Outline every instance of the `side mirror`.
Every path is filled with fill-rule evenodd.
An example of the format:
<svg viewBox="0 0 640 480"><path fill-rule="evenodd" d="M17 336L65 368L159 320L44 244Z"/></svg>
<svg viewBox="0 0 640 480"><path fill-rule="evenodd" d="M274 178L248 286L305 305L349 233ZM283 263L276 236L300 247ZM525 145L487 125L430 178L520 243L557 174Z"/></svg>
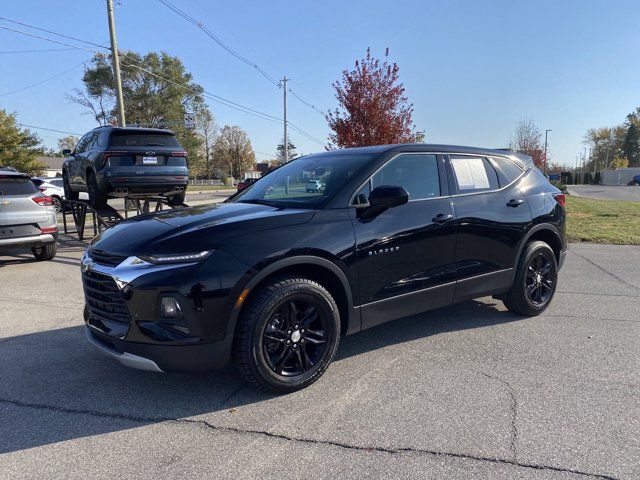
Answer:
<svg viewBox="0 0 640 480"><path fill-rule="evenodd" d="M373 189L369 196L369 203L371 207L383 208L384 210L405 204L409 199L409 195L405 188L401 186L395 186L383 185Z"/></svg>
<svg viewBox="0 0 640 480"><path fill-rule="evenodd" d="M368 199L368 203L363 205L359 217L363 219L371 219L391 208L399 206L407 203L409 199L409 195L405 188L401 186L396 186L385 185L374 188L371 192Z"/></svg>
<svg viewBox="0 0 640 480"><path fill-rule="evenodd" d="M69 149L63 149L62 152L63 156L65 156L66 157L71 155L72 151Z"/></svg>

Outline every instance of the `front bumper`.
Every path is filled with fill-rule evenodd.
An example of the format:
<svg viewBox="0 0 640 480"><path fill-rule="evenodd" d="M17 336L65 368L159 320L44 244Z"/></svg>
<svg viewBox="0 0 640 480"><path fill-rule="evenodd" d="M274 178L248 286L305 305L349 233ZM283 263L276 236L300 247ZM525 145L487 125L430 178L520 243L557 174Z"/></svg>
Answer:
<svg viewBox="0 0 640 480"><path fill-rule="evenodd" d="M200 371L217 369L228 365L231 355L233 333L228 332L229 315L225 307L229 300L227 287L222 288L219 276L233 260L220 253L215 259L216 269L214 274L206 263L195 263L159 265L142 262L135 257L129 257L114 266L96 263L86 252L81 261L81 266L86 306L84 315L89 341L103 352L127 366L154 371ZM162 316L159 309L160 300L167 295L179 300L181 311L180 317L168 319Z"/></svg>
<svg viewBox="0 0 640 480"><path fill-rule="evenodd" d="M87 324L85 333L89 342L103 353L128 367L142 370L158 372L190 372L214 370L225 366L229 363L231 348L231 342L226 340L211 343L195 345L163 345L135 343L117 339L103 334Z"/></svg>

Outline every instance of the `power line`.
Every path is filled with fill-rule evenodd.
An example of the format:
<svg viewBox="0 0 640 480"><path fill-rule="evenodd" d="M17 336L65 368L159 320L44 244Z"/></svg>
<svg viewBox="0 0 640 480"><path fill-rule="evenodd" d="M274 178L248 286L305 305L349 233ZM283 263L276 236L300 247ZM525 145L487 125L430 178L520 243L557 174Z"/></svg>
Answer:
<svg viewBox="0 0 640 480"><path fill-rule="evenodd" d="M203 22L193 17L177 7L167 0L158 0L158 1L195 26L200 29L226 51L238 59L256 70L271 83L277 87L281 83L256 63L245 57L233 49L207 28ZM306 101L297 94L290 88L287 90L299 101L312 109L324 117L325 114L314 105Z"/></svg>
<svg viewBox="0 0 640 480"><path fill-rule="evenodd" d="M158 1L186 20L200 29L215 42L221 47L239 60L258 71L259 73L271 83L277 86L278 82L275 78L267 73L264 69L254 62L245 57L233 49L212 32L201 22L180 9L167 0L160 0Z"/></svg>
<svg viewBox="0 0 640 480"><path fill-rule="evenodd" d="M52 129L44 127L42 127L31 125L20 123L18 123L19 126L29 128L33 128L33 129L49 131L59 133L68 134L78 136L82 136L82 134L77 133Z"/></svg>
<svg viewBox="0 0 640 480"><path fill-rule="evenodd" d="M280 123L284 119L245 106L211 93L204 90L200 91L192 88L181 85L167 77L155 73L139 65L138 61L130 58L127 54L119 53L122 57L137 64L131 64L131 66L163 80L185 89L194 93L201 94L212 100L239 111L276 123ZM31 33L0 25L0 28L47 41L86 51L93 53L101 53L94 50L77 45L67 43L44 36ZM96 46L109 51L108 47L61 34L55 32L19 22L0 17L0 19L26 26L35 29ZM319 144L324 146L325 144L298 127L288 122L291 127L307 138Z"/></svg>
<svg viewBox="0 0 640 480"><path fill-rule="evenodd" d="M45 79L39 82L11 91L3 93L0 93L0 96L10 95L16 93L38 86L61 76L78 68L86 63L86 61L84 61L79 64L71 68L52 76Z"/></svg>
<svg viewBox="0 0 640 480"><path fill-rule="evenodd" d="M0 29L11 31L32 37L63 45L77 49L86 51L94 53L99 53L94 50L76 45L71 44L60 41L39 35L27 32L0 25Z"/></svg>
<svg viewBox="0 0 640 480"><path fill-rule="evenodd" d="M23 26L33 29L65 38L101 48L105 48L104 46L93 42L88 41L64 34L59 33L22 22L10 19L0 16L0 20L4 20L4 21Z"/></svg>
<svg viewBox="0 0 640 480"><path fill-rule="evenodd" d="M4 51L0 51L0 54L8 54L29 53L49 52L60 51L68 51L75 50L72 48L60 48L58 49L42 49L22 50Z"/></svg>

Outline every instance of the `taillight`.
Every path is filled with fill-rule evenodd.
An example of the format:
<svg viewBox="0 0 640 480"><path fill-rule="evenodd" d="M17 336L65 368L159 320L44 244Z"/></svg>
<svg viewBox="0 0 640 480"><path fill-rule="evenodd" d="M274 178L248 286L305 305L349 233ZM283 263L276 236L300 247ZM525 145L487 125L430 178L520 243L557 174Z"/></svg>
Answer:
<svg viewBox="0 0 640 480"><path fill-rule="evenodd" d="M52 206L53 204L52 197L48 196L40 195L42 196L35 196L30 198L37 204L43 206Z"/></svg>
<svg viewBox="0 0 640 480"><path fill-rule="evenodd" d="M54 227L40 227L41 233L44 234L52 234L57 232L58 230L57 226L52 226Z"/></svg>
<svg viewBox="0 0 640 480"><path fill-rule="evenodd" d="M187 152L183 151L179 151L181 152L171 152L171 156L176 157L187 157Z"/></svg>
<svg viewBox="0 0 640 480"><path fill-rule="evenodd" d="M565 194L560 193L558 194L554 194L553 196L556 201L561 207L565 207L566 199Z"/></svg>
<svg viewBox="0 0 640 480"><path fill-rule="evenodd" d="M109 157L112 156L116 156L127 155L127 152L110 151L106 151L102 153L102 166L106 166Z"/></svg>

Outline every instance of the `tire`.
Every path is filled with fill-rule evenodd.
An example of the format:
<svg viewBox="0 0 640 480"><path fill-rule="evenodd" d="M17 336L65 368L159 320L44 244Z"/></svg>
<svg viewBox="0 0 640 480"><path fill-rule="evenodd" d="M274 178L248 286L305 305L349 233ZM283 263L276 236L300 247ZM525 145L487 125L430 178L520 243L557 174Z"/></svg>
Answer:
<svg viewBox="0 0 640 480"><path fill-rule="evenodd" d="M102 194L97 183L95 174L91 171L88 171L86 177L89 200L90 205L94 208L104 208L107 204L107 199L106 195Z"/></svg>
<svg viewBox="0 0 640 480"><path fill-rule="evenodd" d="M69 174L65 171L63 174L63 186L65 198L66 200L77 201L79 197L79 193L72 190L70 186L68 175Z"/></svg>
<svg viewBox="0 0 640 480"><path fill-rule="evenodd" d="M184 191L180 193L167 198L167 204L171 207L177 207L182 205L185 201L186 195L186 191Z"/></svg>
<svg viewBox="0 0 640 480"><path fill-rule="evenodd" d="M259 289L249 299L240 315L234 341L233 356L236 366L248 382L263 390L284 393L292 392L309 386L322 375L334 357L339 342L340 328L340 317L338 308L332 296L323 286L309 279L296 277L279 277Z"/></svg>
<svg viewBox="0 0 640 480"><path fill-rule="evenodd" d="M60 197L56 196L52 196L52 199L56 214L62 212L62 201Z"/></svg>
<svg viewBox="0 0 640 480"><path fill-rule="evenodd" d="M55 242L53 242L37 247L33 247L31 250L36 260L41 261L47 261L52 259L55 257L57 250L57 246Z"/></svg>
<svg viewBox="0 0 640 480"><path fill-rule="evenodd" d="M527 316L536 316L543 312L549 305L554 295L557 285L557 277L558 271L556 258L554 252L547 243L540 241L533 241L526 245L519 262L513 286L504 296L503 300L506 307L512 312Z"/></svg>

